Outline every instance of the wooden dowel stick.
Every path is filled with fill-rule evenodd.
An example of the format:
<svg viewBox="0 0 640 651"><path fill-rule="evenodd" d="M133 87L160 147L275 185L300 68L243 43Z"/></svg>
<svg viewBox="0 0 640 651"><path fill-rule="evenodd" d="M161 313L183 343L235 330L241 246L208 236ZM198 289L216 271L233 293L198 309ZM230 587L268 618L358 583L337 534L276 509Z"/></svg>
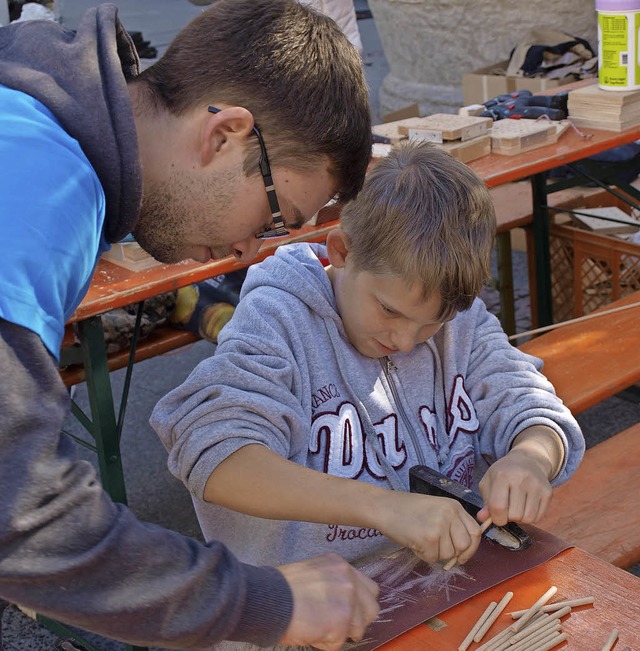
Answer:
<svg viewBox="0 0 640 651"><path fill-rule="evenodd" d="M511 630L516 633L529 621L539 608L541 608L557 591L557 586L551 586L530 608L528 611L513 624L511 626Z"/></svg>
<svg viewBox="0 0 640 651"><path fill-rule="evenodd" d="M486 608L485 610L473 626L465 638L458 647L458 651L465 651L470 645L473 640L474 636L495 608L498 602L492 601Z"/></svg>
<svg viewBox="0 0 640 651"><path fill-rule="evenodd" d="M614 628L604 646L603 646L601 651L611 651L618 637L619 633L618 629Z"/></svg>
<svg viewBox="0 0 640 651"><path fill-rule="evenodd" d="M508 638L512 633L509 627L507 627L493 637L488 640L475 651L489 651L490 647L492 649L496 647L501 641Z"/></svg>
<svg viewBox="0 0 640 651"><path fill-rule="evenodd" d="M540 610L545 613L551 613L567 606L572 608L584 605L593 604L596 599L592 596L589 596L570 600L561 601L543 606ZM517 619L524 614L527 610L518 610L510 613L513 619Z"/></svg>
<svg viewBox="0 0 640 651"><path fill-rule="evenodd" d="M566 633L562 633L545 644L540 645L530 649L527 651L549 651L560 644L562 642L568 639L568 635Z"/></svg>
<svg viewBox="0 0 640 651"><path fill-rule="evenodd" d="M539 645L546 641L548 641L561 632L561 624L556 620L552 622L549 622L550 626L544 627L535 631L529 636L511 646L510 651L527 651L531 648Z"/></svg>
<svg viewBox="0 0 640 651"><path fill-rule="evenodd" d="M507 627L476 649L476 651L497 651L503 647L497 646L502 644L505 639L508 647L509 645L509 639L513 634L509 625ZM530 623L537 621L537 619L544 616L542 613L538 612L530 621Z"/></svg>
<svg viewBox="0 0 640 651"><path fill-rule="evenodd" d="M513 596L513 592L507 592L490 614L477 632L473 638L474 642L480 642L483 637L499 616L502 613Z"/></svg>
<svg viewBox="0 0 640 651"><path fill-rule="evenodd" d="M510 637L506 637L500 642L498 646L491 645L489 648L489 651L504 651L511 650L512 646L510 642Z"/></svg>
<svg viewBox="0 0 640 651"><path fill-rule="evenodd" d="M564 326L603 316L625 310L638 307L640 306L640 302L636 302L618 307L591 313L589 314L562 322L545 326L524 332L515 334L508 337L510 341L532 335L538 334Z"/></svg>
<svg viewBox="0 0 640 651"><path fill-rule="evenodd" d="M459 557L455 556L446 563L443 568L445 571L449 571L458 562L458 558ZM480 533L483 534L493 523L490 517L480 526Z"/></svg>
<svg viewBox="0 0 640 651"><path fill-rule="evenodd" d="M509 626L505 631L505 632L509 634L502 638L497 647L496 645L489 640L487 651L504 651L508 650L511 651L512 648L511 639L514 635ZM541 618L549 618L541 613L538 612L530 621L525 628L527 628L533 624L531 623L537 622ZM481 651L482 647L481 648L476 651Z"/></svg>
<svg viewBox="0 0 640 651"><path fill-rule="evenodd" d="M447 571L451 570L453 566L457 564L458 560L458 556L456 556L452 558L443 566L443 570Z"/></svg>
<svg viewBox="0 0 640 651"><path fill-rule="evenodd" d="M532 624L526 626L521 630L513 635L511 639L511 643L514 644L536 631L548 625L552 625L554 621L548 614L543 614L543 617L537 620Z"/></svg>

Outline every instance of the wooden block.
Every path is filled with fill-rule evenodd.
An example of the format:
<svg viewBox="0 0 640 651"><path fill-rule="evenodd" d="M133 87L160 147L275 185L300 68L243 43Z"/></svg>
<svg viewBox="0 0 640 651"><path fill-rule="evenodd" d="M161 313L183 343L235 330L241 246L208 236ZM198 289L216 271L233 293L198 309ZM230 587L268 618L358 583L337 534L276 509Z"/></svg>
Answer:
<svg viewBox="0 0 640 651"><path fill-rule="evenodd" d="M446 142L436 145L439 149L443 149L456 159L464 163L466 163L481 157L487 155L491 152L491 139L488 133L484 135L467 141Z"/></svg>
<svg viewBox="0 0 640 651"><path fill-rule="evenodd" d="M492 118L449 114L440 113L418 118L403 120L398 126L398 132L410 139L426 140L439 143L446 141L469 140L487 134L493 122Z"/></svg>
<svg viewBox="0 0 640 651"><path fill-rule="evenodd" d="M551 144L557 141L558 131L554 123L549 121L504 119L495 122L490 132L492 149L496 154L513 155Z"/></svg>
<svg viewBox="0 0 640 651"><path fill-rule="evenodd" d="M408 118L420 116L419 104L415 103L398 110L388 113L383 116L383 121L386 123L393 122Z"/></svg>
<svg viewBox="0 0 640 651"><path fill-rule="evenodd" d="M393 145L382 143L374 143L372 146L372 159L377 160L386 157L391 151Z"/></svg>
<svg viewBox="0 0 640 651"><path fill-rule="evenodd" d="M480 116L487 108L482 104L471 104L466 106L460 107L458 110L458 115L469 116Z"/></svg>
<svg viewBox="0 0 640 651"><path fill-rule="evenodd" d="M111 249L103 254L102 257L112 263L132 271L139 271L151 268L162 264L141 248L137 242L120 242L112 245Z"/></svg>
<svg viewBox="0 0 640 651"><path fill-rule="evenodd" d="M406 135L399 133L399 126L402 121L395 121L387 123L373 126L372 129L373 134L385 137L391 139L391 144L395 145L404 140L406 140Z"/></svg>

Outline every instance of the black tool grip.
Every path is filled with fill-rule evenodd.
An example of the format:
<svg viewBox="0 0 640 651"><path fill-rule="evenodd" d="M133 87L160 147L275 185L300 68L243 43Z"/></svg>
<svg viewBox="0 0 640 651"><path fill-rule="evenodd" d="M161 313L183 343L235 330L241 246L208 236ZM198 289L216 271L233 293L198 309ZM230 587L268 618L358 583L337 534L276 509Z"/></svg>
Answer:
<svg viewBox="0 0 640 651"><path fill-rule="evenodd" d="M453 499L461 503L465 510L475 518L483 505L481 497L458 482L427 466L417 465L410 468L409 473L410 492ZM520 526L513 522L509 522L503 527L493 525L485 532L485 536L491 540L512 551L526 549L532 544L532 539Z"/></svg>
<svg viewBox="0 0 640 651"><path fill-rule="evenodd" d="M447 477L441 473L429 467L421 465L417 465L412 467L409 472L410 492L425 494L434 496L451 498L461 503L469 514L475 517L483 505L481 498L471 490L465 487L458 482Z"/></svg>

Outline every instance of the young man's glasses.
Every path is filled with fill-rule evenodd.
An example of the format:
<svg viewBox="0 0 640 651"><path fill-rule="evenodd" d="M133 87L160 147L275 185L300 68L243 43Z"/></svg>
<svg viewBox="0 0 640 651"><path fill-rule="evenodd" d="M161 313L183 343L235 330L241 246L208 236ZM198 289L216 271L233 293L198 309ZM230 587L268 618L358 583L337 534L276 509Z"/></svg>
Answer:
<svg viewBox="0 0 640 651"><path fill-rule="evenodd" d="M263 179L272 217L272 224L256 234L255 237L259 239L264 239L287 236L289 232L286 228L283 220L273 181L265 144L262 136L257 126L254 125L252 130L258 139L261 151L261 155L259 163L260 171ZM207 110L213 113L217 113L221 110L210 105Z"/></svg>

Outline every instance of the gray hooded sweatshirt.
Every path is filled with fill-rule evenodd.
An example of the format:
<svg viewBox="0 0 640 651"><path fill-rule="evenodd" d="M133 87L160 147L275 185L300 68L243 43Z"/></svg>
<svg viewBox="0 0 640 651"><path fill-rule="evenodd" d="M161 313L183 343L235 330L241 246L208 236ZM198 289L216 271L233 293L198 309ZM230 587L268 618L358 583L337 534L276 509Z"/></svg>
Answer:
<svg viewBox="0 0 640 651"><path fill-rule="evenodd" d="M334 552L354 561L390 548L390 542L375 529L260 519L203 502L204 484L217 465L241 446L263 444L285 458L312 469L390 489L408 490L408 471L415 464L426 464L473 489L491 463L507 454L516 435L531 425L547 425L557 432L565 448L564 464L553 483L558 485L573 474L584 454L584 440L576 420L555 394L550 382L539 372L541 362L511 346L498 321L478 298L469 309L445 324L435 336L412 351L381 359L363 357L348 342L337 308L332 285L320 259L327 255L322 245L297 244L279 248L273 256L249 269L234 317L220 333L216 355L200 363L185 382L158 403L150 421L169 452L169 469L190 489L205 538L223 540L244 562L273 563L302 559L323 552Z"/></svg>
<svg viewBox="0 0 640 651"><path fill-rule="evenodd" d="M75 446L60 432L70 404L53 356L34 331L0 315L0 587L0 598L108 637L139 644L186 649L207 648L220 639L246 640L267 645L280 638L292 613L292 594L282 574L273 568L259 568L241 564L223 545L213 542L206 546L160 527L138 521L126 507L113 503L102 489L92 465L76 459ZM106 200L105 239L113 243L129 232L136 223L142 194L142 180L134 119L125 80L137 73L137 54L112 5L104 4L86 13L76 33L50 21L16 23L0 28L0 84L13 92L25 93L45 105L57 119L50 128L76 139L98 178ZM47 146L34 155L32 142L17 132L10 142L18 142L13 152L4 147L0 170L8 170L19 155L47 156ZM0 225L10 220L24 227L24 251L33 244L26 210L33 198L26 195L14 213L0 213ZM98 217L72 209L79 233L92 229ZM25 256L24 276L37 276L40 263L37 255ZM54 195L45 205L55 220L60 210ZM94 260L98 251L77 251L73 258ZM0 286L17 271L0 267ZM67 292L66 280L59 279L59 293ZM0 120L8 108L0 105ZM55 150L55 133L50 148ZM37 176L31 182L39 188Z"/></svg>

